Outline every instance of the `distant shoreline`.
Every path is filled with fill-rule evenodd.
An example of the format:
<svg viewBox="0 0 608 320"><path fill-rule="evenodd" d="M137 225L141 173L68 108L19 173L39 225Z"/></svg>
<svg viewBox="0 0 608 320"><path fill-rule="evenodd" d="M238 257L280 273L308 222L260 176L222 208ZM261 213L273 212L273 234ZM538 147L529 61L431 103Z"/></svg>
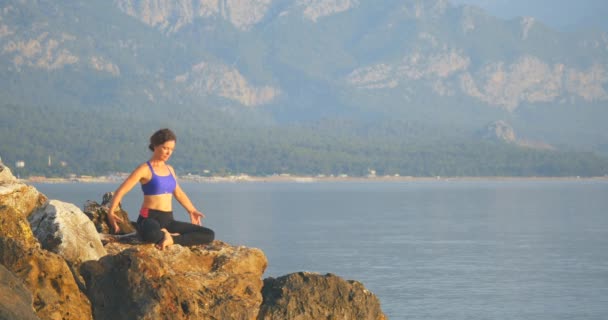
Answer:
<svg viewBox="0 0 608 320"><path fill-rule="evenodd" d="M253 176L245 175L208 177L200 176L186 175L184 176L178 176L179 181L184 182L207 183L222 183L279 182L306 183L329 182L407 182L430 181L561 181L608 181L608 176L588 177L573 176L557 177L531 176L486 176L482 177L472 176L463 177L459 176L453 177L446 176L426 177L402 176L373 176L361 177L339 176L306 176L284 175L262 176ZM26 183L43 183L47 184L58 183L121 183L126 177L122 178L114 176L112 177L88 177L68 178L54 178L38 177L19 179Z"/></svg>

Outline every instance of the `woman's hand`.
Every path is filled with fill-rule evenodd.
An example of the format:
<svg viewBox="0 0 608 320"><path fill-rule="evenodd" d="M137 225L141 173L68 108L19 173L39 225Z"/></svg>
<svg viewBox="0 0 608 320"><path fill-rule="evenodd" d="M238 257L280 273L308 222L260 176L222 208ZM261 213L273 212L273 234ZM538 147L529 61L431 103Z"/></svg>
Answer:
<svg viewBox="0 0 608 320"><path fill-rule="evenodd" d="M110 208L106 208L109 225L114 231L114 233L118 233L120 230L120 228L117 222L123 222L122 218L121 218L114 213L115 212L110 212Z"/></svg>
<svg viewBox="0 0 608 320"><path fill-rule="evenodd" d="M197 225L202 225L201 223L201 219L206 217L205 216L205 215L197 210L192 210L194 211L189 212L191 223Z"/></svg>

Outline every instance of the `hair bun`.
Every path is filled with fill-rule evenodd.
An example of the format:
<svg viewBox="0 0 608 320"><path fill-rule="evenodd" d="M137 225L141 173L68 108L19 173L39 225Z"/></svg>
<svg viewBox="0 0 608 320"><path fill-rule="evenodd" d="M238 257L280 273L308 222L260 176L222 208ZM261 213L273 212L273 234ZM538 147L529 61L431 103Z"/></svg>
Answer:
<svg viewBox="0 0 608 320"><path fill-rule="evenodd" d="M149 149L154 152L154 148L168 141L176 141L176 136L170 129L166 128L165 129L161 129L155 132L150 138L150 142Z"/></svg>

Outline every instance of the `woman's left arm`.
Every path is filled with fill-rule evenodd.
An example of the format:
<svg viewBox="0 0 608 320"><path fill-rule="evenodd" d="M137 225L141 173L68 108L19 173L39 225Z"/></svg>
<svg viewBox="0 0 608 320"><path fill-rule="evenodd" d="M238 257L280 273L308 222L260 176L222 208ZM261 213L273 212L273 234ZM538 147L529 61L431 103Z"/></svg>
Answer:
<svg viewBox="0 0 608 320"><path fill-rule="evenodd" d="M173 194L176 199L184 208L188 213L193 224L201 225L201 219L205 217L203 213L197 210L196 208L192 203L187 195L183 190L177 181L175 173L173 172L173 175L176 179L176 187ZM173 170L171 167L171 172Z"/></svg>

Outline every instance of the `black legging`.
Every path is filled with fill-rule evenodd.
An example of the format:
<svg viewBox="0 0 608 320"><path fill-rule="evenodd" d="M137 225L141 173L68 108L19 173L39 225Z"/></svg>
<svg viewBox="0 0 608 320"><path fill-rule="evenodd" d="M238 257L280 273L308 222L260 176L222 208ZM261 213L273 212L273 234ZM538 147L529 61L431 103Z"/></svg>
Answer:
<svg viewBox="0 0 608 320"><path fill-rule="evenodd" d="M179 233L179 235L173 237L174 243L186 246L202 244L208 244L214 240L214 231L208 228L193 224L174 220L172 212L168 212L157 210L149 209L147 219L140 215L137 221L138 231L145 242L158 243L164 239L164 233L160 230L164 228L171 233Z"/></svg>

